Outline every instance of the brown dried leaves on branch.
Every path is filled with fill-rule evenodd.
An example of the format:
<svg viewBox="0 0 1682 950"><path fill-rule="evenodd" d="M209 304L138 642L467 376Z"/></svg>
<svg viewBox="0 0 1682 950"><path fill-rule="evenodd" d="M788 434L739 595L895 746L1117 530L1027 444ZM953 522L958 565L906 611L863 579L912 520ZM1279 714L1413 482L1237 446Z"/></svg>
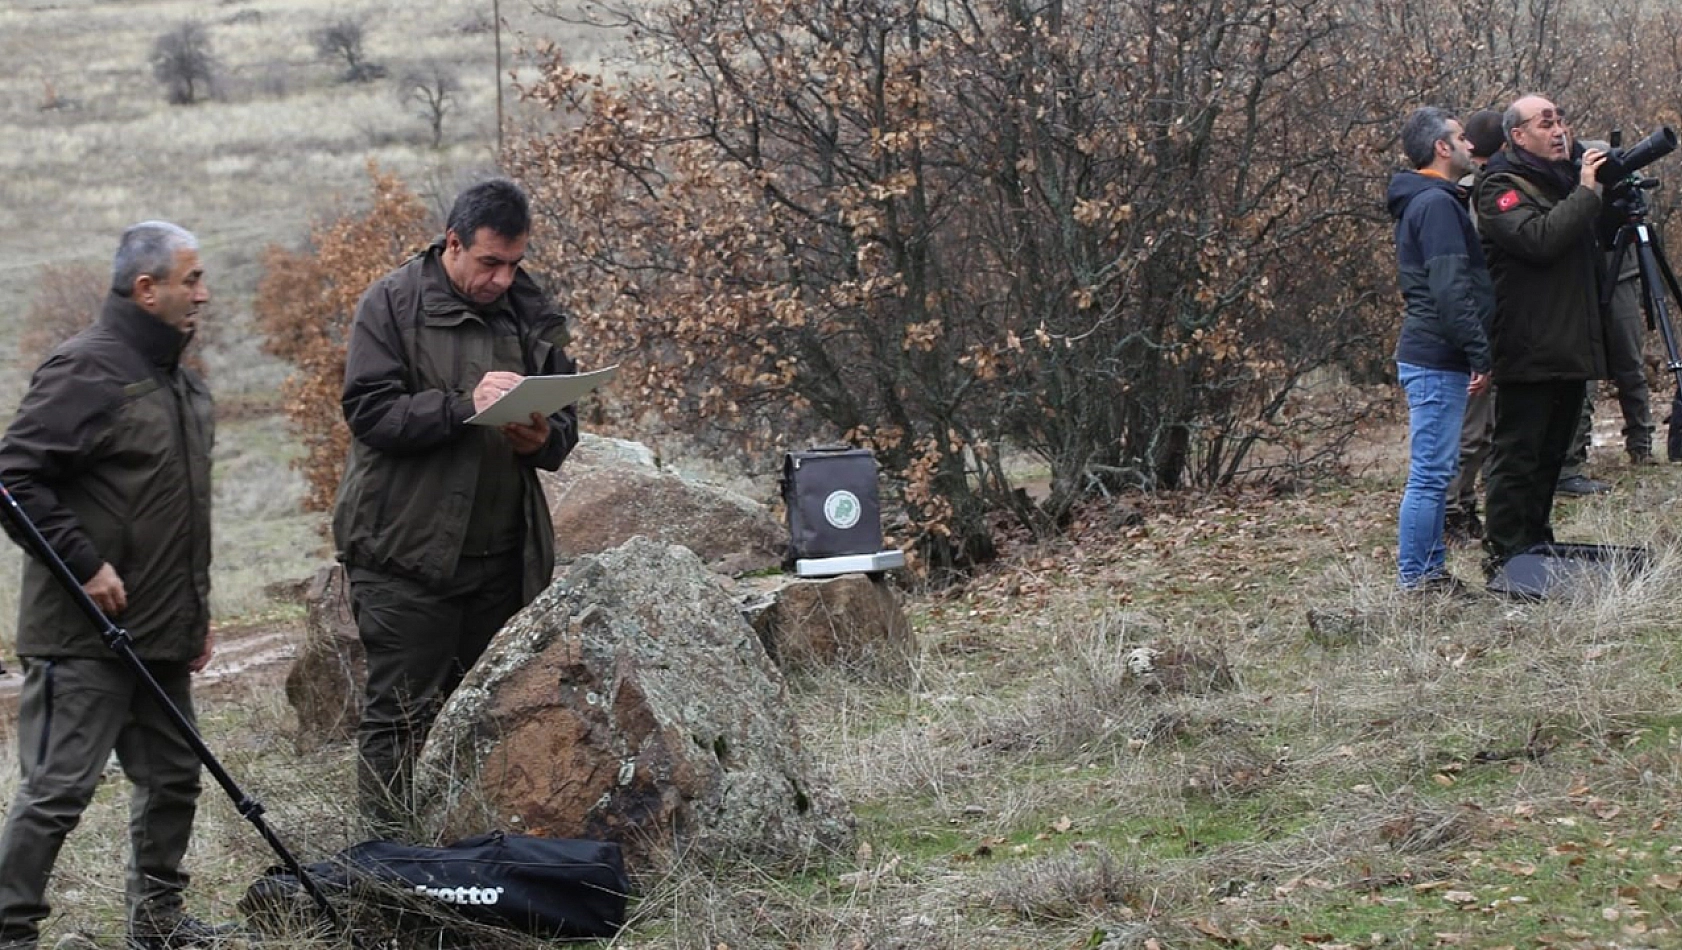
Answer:
<svg viewBox="0 0 1682 950"><path fill-rule="evenodd" d="M272 245L265 251L264 270L254 306L266 350L295 367L283 389L283 409L307 452L298 463L308 482L307 510L327 510L331 506L350 440L340 405L347 337L358 299L372 282L426 244L432 233L425 204L397 178L370 165L371 203L365 212L348 214L315 228L306 247L296 251Z"/></svg>

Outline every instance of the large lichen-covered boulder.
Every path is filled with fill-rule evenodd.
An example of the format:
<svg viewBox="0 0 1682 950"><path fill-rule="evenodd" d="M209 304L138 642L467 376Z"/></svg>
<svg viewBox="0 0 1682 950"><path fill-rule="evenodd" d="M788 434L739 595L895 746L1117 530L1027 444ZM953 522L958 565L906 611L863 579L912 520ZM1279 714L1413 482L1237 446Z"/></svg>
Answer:
<svg viewBox="0 0 1682 950"><path fill-rule="evenodd" d="M854 831L851 811L804 754L783 678L733 601L692 551L638 537L614 550L583 558L505 627L441 713L422 754L415 783L423 823L440 841L493 828L618 841L632 868L661 867L675 852L792 863L850 850Z"/></svg>
<svg viewBox="0 0 1682 950"><path fill-rule="evenodd" d="M285 693L299 723L294 742L301 752L349 739L358 725L365 699L366 655L356 630L343 566L336 564L318 570L302 595L306 608L305 640L285 680Z"/></svg>
<svg viewBox="0 0 1682 950"><path fill-rule="evenodd" d="M610 550L637 536L688 547L710 566L724 573L741 573L778 566L786 548L787 530L758 502L725 489L690 480L656 467L646 449L638 444L585 435L558 473L540 473L553 516L557 556L564 560Z"/></svg>
<svg viewBox="0 0 1682 950"><path fill-rule="evenodd" d="M901 597L884 578L872 578L862 573L823 578L783 578L775 587L752 598L743 610L772 658L785 673L809 673L834 669L892 682L908 675L917 646Z"/></svg>

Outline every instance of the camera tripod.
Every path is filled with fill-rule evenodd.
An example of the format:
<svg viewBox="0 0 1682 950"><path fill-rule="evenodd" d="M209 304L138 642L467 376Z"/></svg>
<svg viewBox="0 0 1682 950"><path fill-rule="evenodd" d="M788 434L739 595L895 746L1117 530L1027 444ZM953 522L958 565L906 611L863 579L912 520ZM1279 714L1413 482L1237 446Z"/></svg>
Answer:
<svg viewBox="0 0 1682 950"><path fill-rule="evenodd" d="M1667 457L1670 462L1682 461L1682 356L1679 352L1676 331L1671 321L1667 297L1682 306L1682 288L1663 252L1657 232L1647 221L1647 203L1641 192L1658 186L1659 181L1649 178L1631 178L1614 186L1614 192L1627 192L1611 199L1626 214L1611 244L1607 279L1600 301L1603 314L1609 312L1626 254L1634 248L1642 290L1642 306L1648 328L1659 330L1666 353L1666 369L1676 381L1667 433Z"/></svg>

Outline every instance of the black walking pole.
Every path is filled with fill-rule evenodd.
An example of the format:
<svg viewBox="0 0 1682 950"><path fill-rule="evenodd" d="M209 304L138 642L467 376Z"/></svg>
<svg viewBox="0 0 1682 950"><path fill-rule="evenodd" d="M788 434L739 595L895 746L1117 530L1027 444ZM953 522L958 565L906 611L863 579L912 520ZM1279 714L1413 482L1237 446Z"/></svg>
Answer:
<svg viewBox="0 0 1682 950"><path fill-rule="evenodd" d="M133 649L130 633L113 623L94 602L17 502L5 485L0 482L0 505L6 519L34 556L50 570L83 612L98 627L105 645L116 653L147 688L204 765L232 800L237 811L254 826L335 927L360 948L360 944L314 880L263 819L264 809L261 803L246 795L209 749L193 725L172 701Z"/></svg>

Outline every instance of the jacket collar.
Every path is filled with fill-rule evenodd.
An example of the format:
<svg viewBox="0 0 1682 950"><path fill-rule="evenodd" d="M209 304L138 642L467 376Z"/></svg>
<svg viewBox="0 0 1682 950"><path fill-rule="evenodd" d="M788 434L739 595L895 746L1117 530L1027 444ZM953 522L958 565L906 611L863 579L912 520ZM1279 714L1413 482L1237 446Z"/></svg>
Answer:
<svg viewBox="0 0 1682 950"><path fill-rule="evenodd" d="M1492 158L1486 167L1509 171L1534 182L1550 185L1562 195L1569 194L1576 188L1576 168L1571 161L1558 162L1545 160L1514 145L1510 145Z"/></svg>
<svg viewBox="0 0 1682 950"><path fill-rule="evenodd" d="M133 347L151 363L166 370L175 369L191 335L168 325L130 299L111 293L107 297L98 320L99 324Z"/></svg>

